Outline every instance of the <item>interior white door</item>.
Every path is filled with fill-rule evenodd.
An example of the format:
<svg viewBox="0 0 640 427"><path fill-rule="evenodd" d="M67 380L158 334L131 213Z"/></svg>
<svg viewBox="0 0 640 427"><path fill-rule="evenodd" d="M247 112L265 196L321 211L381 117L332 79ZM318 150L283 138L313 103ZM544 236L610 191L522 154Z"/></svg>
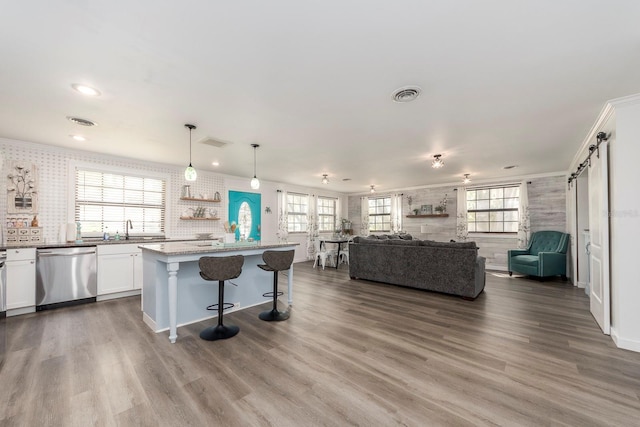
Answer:
<svg viewBox="0 0 640 427"><path fill-rule="evenodd" d="M609 266L609 221L608 168L608 141L603 141L599 148L599 157L594 152L591 158L591 165L588 176L589 184L589 226L591 243L590 264L590 278L591 282L590 303L590 310L604 334L610 335L610 299Z"/></svg>

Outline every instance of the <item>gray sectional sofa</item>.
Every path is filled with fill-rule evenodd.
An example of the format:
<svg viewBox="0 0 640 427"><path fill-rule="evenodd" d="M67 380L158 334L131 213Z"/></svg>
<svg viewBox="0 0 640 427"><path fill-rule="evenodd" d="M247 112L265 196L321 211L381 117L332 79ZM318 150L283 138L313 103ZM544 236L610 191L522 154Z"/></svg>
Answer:
<svg viewBox="0 0 640 427"><path fill-rule="evenodd" d="M461 296L467 299L474 299L483 291L485 284L485 258L478 256L475 242L453 243L424 240L408 240L397 238L385 239L356 237L349 247L349 273L352 279L362 279L417 288Z"/></svg>

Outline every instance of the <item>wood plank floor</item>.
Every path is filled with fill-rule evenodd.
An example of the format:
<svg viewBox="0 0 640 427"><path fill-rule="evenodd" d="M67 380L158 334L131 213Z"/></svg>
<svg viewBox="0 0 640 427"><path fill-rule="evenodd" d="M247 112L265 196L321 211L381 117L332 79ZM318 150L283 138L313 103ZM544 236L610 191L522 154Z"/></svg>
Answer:
<svg viewBox="0 0 640 427"><path fill-rule="evenodd" d="M0 376L0 426L272 426L509 425L640 426L640 354L617 349L609 337L602 335L588 311L588 299L582 290L561 282L540 282L487 273L487 288L476 301L348 278L347 268L318 270L303 262L294 267L294 306L288 322L266 323L256 318L270 303L225 315L225 322L240 325L240 334L226 341L206 342L199 339L198 332L216 320L179 328L177 344L169 344L168 333L153 334L142 321L138 296L7 319L8 349ZM271 276L265 274L265 292L270 288Z"/></svg>

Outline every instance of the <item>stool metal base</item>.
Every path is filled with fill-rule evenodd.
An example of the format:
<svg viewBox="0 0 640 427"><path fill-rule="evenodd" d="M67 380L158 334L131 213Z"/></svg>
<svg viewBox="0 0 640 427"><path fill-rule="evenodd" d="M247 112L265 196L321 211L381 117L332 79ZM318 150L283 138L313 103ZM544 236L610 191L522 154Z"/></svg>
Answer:
<svg viewBox="0 0 640 427"><path fill-rule="evenodd" d="M276 309L272 309L272 310L262 312L259 314L259 318L264 321L282 321L287 320L290 316L291 315L287 312L281 312Z"/></svg>
<svg viewBox="0 0 640 427"><path fill-rule="evenodd" d="M238 334L239 330L239 327L234 325L217 325L204 329L199 335L201 339L205 340L212 341L230 338Z"/></svg>

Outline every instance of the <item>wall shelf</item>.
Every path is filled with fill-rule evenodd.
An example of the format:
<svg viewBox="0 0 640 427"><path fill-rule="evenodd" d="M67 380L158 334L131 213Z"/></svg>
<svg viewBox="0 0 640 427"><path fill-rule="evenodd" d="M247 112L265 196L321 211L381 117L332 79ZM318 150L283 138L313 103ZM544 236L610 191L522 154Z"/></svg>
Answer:
<svg viewBox="0 0 640 427"><path fill-rule="evenodd" d="M181 216L180 219L183 220L204 220L215 221L220 220L220 218L198 217L187 217Z"/></svg>
<svg viewBox="0 0 640 427"><path fill-rule="evenodd" d="M220 203L221 201L221 199L210 199L194 198L184 197L180 197L180 200L189 201L208 202Z"/></svg>
<svg viewBox="0 0 640 427"><path fill-rule="evenodd" d="M406 218L438 218L449 217L449 214L447 213L442 213L440 214L426 214L410 215L406 215Z"/></svg>

